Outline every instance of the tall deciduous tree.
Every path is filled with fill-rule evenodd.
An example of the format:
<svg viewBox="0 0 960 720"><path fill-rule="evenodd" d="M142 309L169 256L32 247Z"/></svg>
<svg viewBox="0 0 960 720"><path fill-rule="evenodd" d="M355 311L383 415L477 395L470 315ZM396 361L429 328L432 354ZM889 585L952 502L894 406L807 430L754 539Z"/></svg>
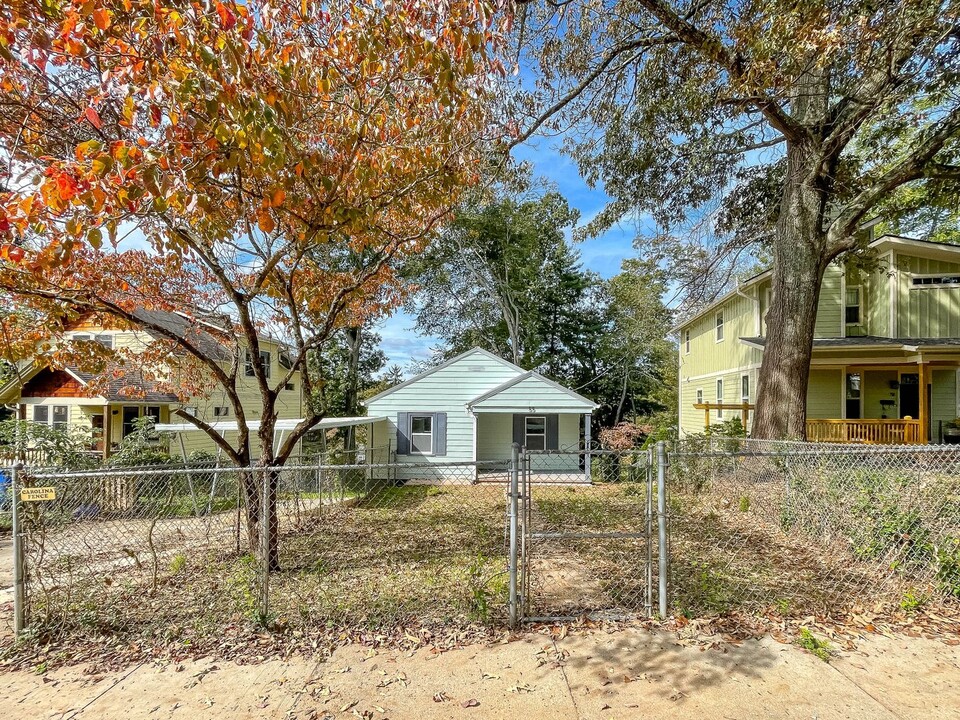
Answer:
<svg viewBox="0 0 960 720"><path fill-rule="evenodd" d="M524 367L542 367L558 377L564 376L581 347L584 333L594 315L587 301L592 277L582 269L577 255L567 244L563 232L575 223L577 215L562 197L552 192L528 200L509 196L469 202L457 210L454 220L432 247L408 266L407 271L417 288L407 306L416 314L418 331L444 339L443 355L455 355L477 345L502 355Z"/></svg>
<svg viewBox="0 0 960 720"><path fill-rule="evenodd" d="M274 450L277 398L296 371L301 373L307 395L313 393L306 359L339 327L356 327L399 303L402 289L390 261L420 252L465 187L477 180L475 150L487 129L486 101L499 67L492 50L497 41L493 4L480 0L378 2L130 0L27 0L0 7L0 140L6 172L0 194L0 288L30 310L32 324L5 323L16 347L50 348L41 358L72 351L62 340L63 320L89 313L148 329L162 339L153 352L177 357L195 369L198 382L225 394L240 426L236 443L226 442L204 422L184 413L181 417L209 434L234 462L269 468L283 463L303 435L322 417L315 407ZM271 377L258 351L264 329L282 337L288 348L288 367ZM251 437L237 382L251 372L261 395L260 430ZM245 484L250 540L254 544L260 515L258 483ZM186 328L172 329L143 310L187 311ZM226 331L203 321L198 306L228 318ZM124 235L141 237L148 250L123 250ZM277 474L267 470L255 476L270 484L274 504ZM231 349L226 364L220 346Z"/></svg>
<svg viewBox="0 0 960 720"><path fill-rule="evenodd" d="M815 318L823 271L835 257L858 246L857 230L865 218L898 187L936 183L954 185L960 181L957 138L960 125L958 2L921 0L850 0L797 2L793 0L620 0L531 3L518 31L522 50L536 66L537 88L517 101L517 114L529 114L514 140L520 143L547 125L563 130L563 121L582 124L588 135L570 143L589 180L602 183L614 201L593 225L599 229L634 211L652 212L664 226L674 224L730 185L735 173L764 150L778 154L783 164L768 247L773 266L773 304L767 319L768 335L759 379L757 411L752 431L759 437L804 437L805 400Z"/></svg>

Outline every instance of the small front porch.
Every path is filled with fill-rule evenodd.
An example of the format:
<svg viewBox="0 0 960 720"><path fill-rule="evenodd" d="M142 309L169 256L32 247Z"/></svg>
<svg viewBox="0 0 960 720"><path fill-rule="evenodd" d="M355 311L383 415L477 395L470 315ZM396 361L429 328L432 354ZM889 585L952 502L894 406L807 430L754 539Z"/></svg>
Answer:
<svg viewBox="0 0 960 720"><path fill-rule="evenodd" d="M959 365L956 360L932 359L927 361L894 364L868 363L832 367L816 364L811 367L807 406L807 440L819 442L893 444L934 444L944 442L944 428L958 416L957 375Z"/></svg>

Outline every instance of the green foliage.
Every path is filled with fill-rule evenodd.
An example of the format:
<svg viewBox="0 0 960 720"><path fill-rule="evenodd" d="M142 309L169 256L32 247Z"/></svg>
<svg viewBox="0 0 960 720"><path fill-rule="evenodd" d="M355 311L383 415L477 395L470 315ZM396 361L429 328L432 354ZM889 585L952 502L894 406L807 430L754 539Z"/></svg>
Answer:
<svg viewBox="0 0 960 720"><path fill-rule="evenodd" d="M818 639L808 628L804 627L800 629L800 635L796 642L798 646L806 650L825 662L829 662L832 654L832 650L829 641Z"/></svg>
<svg viewBox="0 0 960 720"><path fill-rule="evenodd" d="M43 457L43 464L66 469L82 469L94 466L97 462L90 451L93 438L90 432L76 427L59 428L40 423L17 420L0 420L0 446L6 446L10 448L27 448Z"/></svg>
<svg viewBox="0 0 960 720"><path fill-rule="evenodd" d="M742 495L739 501L739 508L740 512L745 513L749 512L750 508L750 499L749 495Z"/></svg>
<svg viewBox="0 0 960 720"><path fill-rule="evenodd" d="M900 603L900 608L908 612L913 612L918 610L927 602L927 598L923 595L918 593L912 589L909 589L904 595Z"/></svg>
<svg viewBox="0 0 960 720"><path fill-rule="evenodd" d="M149 417L140 417L134 420L134 429L122 441L119 449L108 459L111 466L124 467L154 465L161 465L173 462L168 450L166 440L155 429L153 419Z"/></svg>
<svg viewBox="0 0 960 720"><path fill-rule="evenodd" d="M948 537L941 543L937 544L934 548L934 555L937 569L936 580L939 588L954 597L960 598L960 538L954 537Z"/></svg>
<svg viewBox="0 0 960 720"><path fill-rule="evenodd" d="M169 568L171 575L179 575L186 567L187 561L186 556L182 553L178 553L172 558Z"/></svg>

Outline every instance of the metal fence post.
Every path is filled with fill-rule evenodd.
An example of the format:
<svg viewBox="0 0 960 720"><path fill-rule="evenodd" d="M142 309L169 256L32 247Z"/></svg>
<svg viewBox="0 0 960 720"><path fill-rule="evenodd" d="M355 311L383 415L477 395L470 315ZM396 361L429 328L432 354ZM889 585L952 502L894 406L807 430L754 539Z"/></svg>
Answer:
<svg viewBox="0 0 960 720"><path fill-rule="evenodd" d="M262 490L260 520L260 529L261 561L260 565L261 575L261 593L260 614L262 622L266 622L269 612L269 587L270 559L271 505L270 501L271 491L271 480L269 468L262 468ZM249 469L254 472L253 468Z"/></svg>
<svg viewBox="0 0 960 720"><path fill-rule="evenodd" d="M25 590L25 555L19 509L20 501L20 491L19 484L22 473L22 464L16 463L12 466L10 487L12 496L12 521L14 560L14 627L15 635L19 636L25 628L26 609L25 604L26 599Z"/></svg>
<svg viewBox="0 0 960 720"><path fill-rule="evenodd" d="M646 561L646 589L645 612L649 618L653 613L652 597L653 587L653 575L652 566L653 562L652 533L653 511L653 471L654 453L653 448L648 448L646 455L645 490L645 523Z"/></svg>
<svg viewBox="0 0 960 720"><path fill-rule="evenodd" d="M668 559L667 530L666 483L666 447L664 441L658 441L657 446L657 485L658 507L659 555L659 611L661 618L666 618L668 613L667 587Z"/></svg>
<svg viewBox="0 0 960 720"><path fill-rule="evenodd" d="M517 628L518 616L518 502L519 497L518 486L520 447L515 442L512 446L510 473L509 510L509 540L510 544L509 555L509 622L511 628Z"/></svg>

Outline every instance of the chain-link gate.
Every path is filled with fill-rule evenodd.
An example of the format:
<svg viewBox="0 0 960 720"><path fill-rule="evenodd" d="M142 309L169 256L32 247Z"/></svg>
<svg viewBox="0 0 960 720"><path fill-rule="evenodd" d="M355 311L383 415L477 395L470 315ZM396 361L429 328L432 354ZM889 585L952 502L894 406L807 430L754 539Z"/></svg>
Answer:
<svg viewBox="0 0 960 720"><path fill-rule="evenodd" d="M602 451L539 451L523 449L518 456L518 616L528 622L577 618L587 615L614 620L653 615L658 558L654 490L656 471L653 452L645 450L630 452Z"/></svg>

